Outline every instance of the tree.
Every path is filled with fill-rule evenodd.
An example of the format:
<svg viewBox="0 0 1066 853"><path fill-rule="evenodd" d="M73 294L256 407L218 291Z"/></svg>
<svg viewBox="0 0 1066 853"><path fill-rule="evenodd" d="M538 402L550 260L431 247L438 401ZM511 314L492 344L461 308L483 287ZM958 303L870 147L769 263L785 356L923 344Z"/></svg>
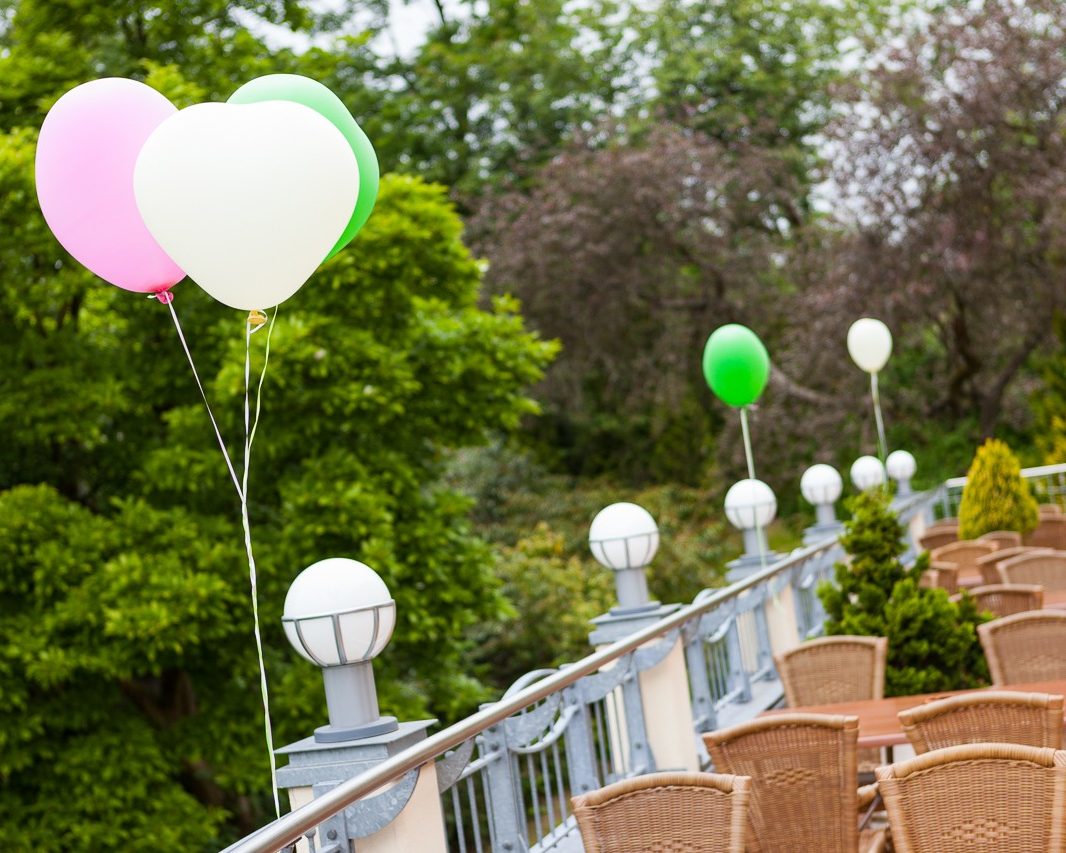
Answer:
<svg viewBox="0 0 1066 853"><path fill-rule="evenodd" d="M969 688L987 683L987 668L974 626L983 620L968 595L957 604L949 601L944 589L923 588L918 581L928 565L928 555L921 555L912 567L906 568L899 559L905 550L902 527L880 494L870 490L851 499L852 518L845 524L845 533L841 541L851 560L837 563L834 570L835 582L824 581L817 590L827 615L825 630L828 635L884 636L888 638L888 665L886 673L886 696L905 695Z"/></svg>
<svg viewBox="0 0 1066 853"><path fill-rule="evenodd" d="M668 125L636 145L575 145L541 172L533 192L508 194L483 207L471 228L490 261L489 284L497 292L513 292L521 298L530 318L543 333L561 339L565 353L540 390L547 416L538 427L543 443L561 450L565 468L574 473L622 472L638 479L671 478L698 484L706 471L720 410L714 410L700 370L699 354L709 332L722 322L760 317L787 282L777 252L788 240L780 226L796 192L778 159L757 148L738 145L731 149L699 132Z"/></svg>
<svg viewBox="0 0 1066 853"><path fill-rule="evenodd" d="M1034 444L1039 455L1034 458L1034 463L1057 464L1066 460L1066 364L1066 318L1062 315L1055 317L1055 335L1056 345L1053 351L1047 355L1039 366L1041 382L1039 388L1031 396L1030 401L1035 415L1033 433Z"/></svg>
<svg viewBox="0 0 1066 853"><path fill-rule="evenodd" d="M1028 482L1021 475L1021 464L1005 442L990 438L978 449L968 473L959 508L959 539L970 540L992 531L1009 530L1024 534L1031 532L1038 524L1038 505L1036 499L1031 495Z"/></svg>
<svg viewBox="0 0 1066 853"><path fill-rule="evenodd" d="M0 420L8 440L0 458L0 535L3 539L0 724L6 744L0 763L0 827L15 846L93 850L106 844L163 845L171 849L214 849L260 822L268 802L247 574L236 507L218 448L162 307L92 280L52 243L35 208L30 177L32 134L5 135L0 151L1 210L26 241L0 246L0 302L12 320L1 343ZM277 739L282 743L304 736L325 718L319 674L289 650L278 621L287 585L301 569L324 556L345 555L363 560L382 573L398 604L398 626L377 667L382 707L402 717L456 716L486 697L485 687L466 671L470 629L505 612L488 546L469 529L469 500L439 484L445 452L510 431L537 408L522 389L538 379L556 349L526 332L513 300L479 309L480 266L461 243L461 225L440 187L387 175L375 213L357 239L279 310L252 475L251 509L259 569L261 614ZM241 433L243 319L185 282L176 289L176 304L230 447ZM260 367L265 334L253 337L255 368Z"/></svg>
<svg viewBox="0 0 1066 853"><path fill-rule="evenodd" d="M1024 417L1025 397L1016 391L1018 378L1031 356L1051 343L1052 315L1066 304L1060 281L1066 249L1063 211L1066 207L1066 107L1061 86L1066 74L1066 6L1056 0L990 0L980 3L946 3L900 42L885 49L881 60L849 90L850 103L830 135L838 149L836 187L841 197L835 207L854 238L844 242L839 275L826 277L821 299L847 286L871 310L892 316L910 339L924 343L926 379L917 390L926 398L925 415L955 420L971 418L985 437L1005 422L1016 426Z"/></svg>

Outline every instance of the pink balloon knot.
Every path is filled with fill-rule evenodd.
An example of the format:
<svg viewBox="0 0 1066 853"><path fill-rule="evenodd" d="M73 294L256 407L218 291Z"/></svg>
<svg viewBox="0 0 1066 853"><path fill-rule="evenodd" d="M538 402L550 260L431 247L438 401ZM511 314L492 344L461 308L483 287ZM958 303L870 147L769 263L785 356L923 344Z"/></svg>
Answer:
<svg viewBox="0 0 1066 853"><path fill-rule="evenodd" d="M163 304L167 305L173 302L175 296L168 290L164 290L154 294L154 297Z"/></svg>

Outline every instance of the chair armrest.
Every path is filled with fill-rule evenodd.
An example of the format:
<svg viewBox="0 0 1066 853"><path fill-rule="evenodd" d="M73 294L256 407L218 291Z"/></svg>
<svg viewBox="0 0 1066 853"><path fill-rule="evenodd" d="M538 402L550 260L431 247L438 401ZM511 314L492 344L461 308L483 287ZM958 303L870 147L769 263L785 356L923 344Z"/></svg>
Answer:
<svg viewBox="0 0 1066 853"><path fill-rule="evenodd" d="M858 789L858 807L860 811L869 807L876 799L879 793L877 782L863 786Z"/></svg>

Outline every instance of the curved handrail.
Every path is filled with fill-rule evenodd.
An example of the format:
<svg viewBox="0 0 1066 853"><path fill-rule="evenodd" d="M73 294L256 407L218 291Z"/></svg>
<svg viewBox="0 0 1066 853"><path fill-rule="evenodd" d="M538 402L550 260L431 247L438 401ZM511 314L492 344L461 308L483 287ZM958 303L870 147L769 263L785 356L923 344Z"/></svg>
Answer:
<svg viewBox="0 0 1066 853"><path fill-rule="evenodd" d="M651 641L682 626L799 563L836 546L834 538L799 549L749 576L726 587L700 593L694 602L666 616L658 622L526 686L382 762L369 770L342 783L331 790L225 849L222 853L273 853L297 840L320 824L351 804L537 702L571 685ZM895 507L900 514L926 502L932 493L916 493Z"/></svg>

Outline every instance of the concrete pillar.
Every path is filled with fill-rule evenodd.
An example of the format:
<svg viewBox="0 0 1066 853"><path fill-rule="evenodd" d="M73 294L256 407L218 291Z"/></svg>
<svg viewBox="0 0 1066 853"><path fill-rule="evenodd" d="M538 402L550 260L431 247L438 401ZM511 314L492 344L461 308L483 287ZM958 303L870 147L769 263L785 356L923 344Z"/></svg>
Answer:
<svg viewBox="0 0 1066 853"><path fill-rule="evenodd" d="M665 659L656 666L640 674L640 686L649 741L658 770L682 770L695 772L699 770L699 764L683 642L680 637Z"/></svg>
<svg viewBox="0 0 1066 853"><path fill-rule="evenodd" d="M801 640L799 633L796 616L796 610L792 585L784 584L780 589L768 597L766 604L767 623L770 636L770 645L774 654L790 649L799 644Z"/></svg>
<svg viewBox="0 0 1066 853"><path fill-rule="evenodd" d="M684 770L695 771L699 769L698 746L694 727L683 643L680 637L663 660L638 675L648 741L658 770ZM594 629L590 636L590 644L599 649L651 625L677 610L681 605L662 605L653 611L621 616L610 613L593 619ZM624 709L620 701L606 703L611 729L625 731ZM647 644L645 648L654 646L663 641L659 639ZM627 750L622 749L618 754L625 755Z"/></svg>
<svg viewBox="0 0 1066 853"><path fill-rule="evenodd" d="M365 772L388 758L424 739L426 730L435 720L400 723L398 730L383 735L336 743L322 744L308 738L279 749L278 753L289 757L290 763L278 771L279 786L287 789L291 808L295 810L313 799L315 786L322 790ZM422 853L447 853L444 817L437 785L435 763L429 762L420 769L418 779L407 803L390 823L373 833L358 838L358 827L348 825L350 847L361 853L406 853L413 850ZM403 782L393 782L368 795L371 799ZM297 845L298 853L307 853L306 840ZM332 839L318 837L318 846L329 843Z"/></svg>

